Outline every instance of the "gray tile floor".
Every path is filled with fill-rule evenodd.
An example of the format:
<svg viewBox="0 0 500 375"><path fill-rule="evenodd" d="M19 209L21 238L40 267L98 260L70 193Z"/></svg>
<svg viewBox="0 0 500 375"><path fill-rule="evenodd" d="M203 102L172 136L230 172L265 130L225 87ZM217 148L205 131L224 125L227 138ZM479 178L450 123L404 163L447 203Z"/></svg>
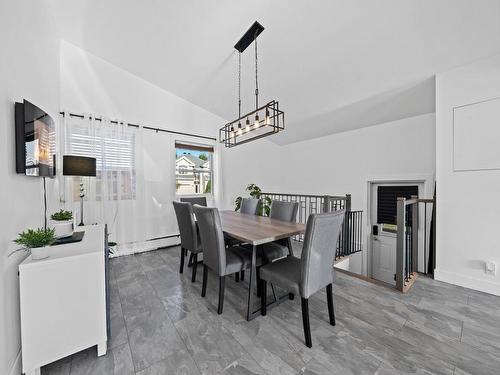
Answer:
<svg viewBox="0 0 500 375"><path fill-rule="evenodd" d="M226 296L223 316L217 315L217 280L210 276L206 299L201 298L201 271L195 284L190 282L190 269L181 276L178 272L180 248L171 248L138 255L116 258L111 261L112 337L107 355L97 359L94 347L44 367L44 374L241 374L500 374L500 298L420 277L408 296L340 273L335 274L334 298L337 320L336 327L329 326L325 292L319 292L310 302L313 349L304 346L299 298L289 301L269 311L267 316L247 322L244 318L247 285L230 280L226 281Z"/></svg>

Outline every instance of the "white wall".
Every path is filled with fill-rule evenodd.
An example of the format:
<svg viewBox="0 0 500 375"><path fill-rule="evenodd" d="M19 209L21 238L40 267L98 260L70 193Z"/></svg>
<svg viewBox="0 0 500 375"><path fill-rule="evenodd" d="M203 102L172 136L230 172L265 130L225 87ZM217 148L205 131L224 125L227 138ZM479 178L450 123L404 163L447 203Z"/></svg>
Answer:
<svg viewBox="0 0 500 375"><path fill-rule="evenodd" d="M67 42L61 41L61 108L67 111L90 113L161 128L214 137L225 121L219 117L116 66Z"/></svg>
<svg viewBox="0 0 500 375"><path fill-rule="evenodd" d="M437 253L435 279L500 295L500 272L496 276L484 274L484 262L488 260L495 261L500 266L500 247L497 234L500 223L500 197L498 193L500 182L500 170L465 171L453 172L453 111L454 107L500 96L500 55L436 75L436 136L437 224Z"/></svg>
<svg viewBox="0 0 500 375"><path fill-rule="evenodd" d="M14 111L14 102L28 99L51 114L56 120L59 107L59 43L52 28L53 22L48 1L20 1L1 1L0 12L0 44L2 48L2 57L0 61L0 157L0 205L1 209L0 222L0 374L20 374L20 342L19 297L17 267L25 256L20 254L7 258L8 254L18 247L12 242L17 233L29 227L41 227L43 223L43 204L42 179L15 174ZM58 196L55 182L48 179L49 201L53 205Z"/></svg>
<svg viewBox="0 0 500 375"><path fill-rule="evenodd" d="M222 170L223 178L222 207L225 209L234 209L234 202L237 196L249 196L245 189L251 183L256 184L267 192L280 192L281 187L280 176L280 166L282 147L266 140L259 140L261 141L252 142L231 148L224 148L222 152Z"/></svg>

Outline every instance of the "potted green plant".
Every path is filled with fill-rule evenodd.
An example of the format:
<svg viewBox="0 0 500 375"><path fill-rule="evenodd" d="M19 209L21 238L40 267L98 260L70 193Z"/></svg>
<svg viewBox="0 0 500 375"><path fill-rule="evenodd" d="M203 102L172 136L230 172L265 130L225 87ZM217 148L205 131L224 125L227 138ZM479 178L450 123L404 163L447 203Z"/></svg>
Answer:
<svg viewBox="0 0 500 375"><path fill-rule="evenodd" d="M261 199L261 205L259 206L259 210L258 215L263 216L269 216L270 212L270 208L272 201L270 197L261 198L262 191L260 187L255 184L250 184L246 187L246 191L248 191L251 198L257 199ZM242 197L240 196L235 199L235 211L239 211L241 207Z"/></svg>
<svg viewBox="0 0 500 375"><path fill-rule="evenodd" d="M73 233L73 213L70 211L66 211L62 209L60 211L56 212L51 215L51 221L50 225L55 231L55 235L57 238L70 237Z"/></svg>
<svg viewBox="0 0 500 375"><path fill-rule="evenodd" d="M48 248L55 240L55 230L50 228L46 229L39 229L41 228L35 230L29 229L18 234L18 238L14 240L14 242L27 248L31 250L32 259L36 260L43 259L48 257Z"/></svg>

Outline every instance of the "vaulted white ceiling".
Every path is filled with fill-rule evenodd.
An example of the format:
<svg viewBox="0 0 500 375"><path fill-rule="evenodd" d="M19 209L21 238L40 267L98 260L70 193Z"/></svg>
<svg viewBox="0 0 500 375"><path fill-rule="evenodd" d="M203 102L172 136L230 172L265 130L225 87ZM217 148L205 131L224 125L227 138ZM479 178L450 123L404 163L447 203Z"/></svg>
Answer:
<svg viewBox="0 0 500 375"><path fill-rule="evenodd" d="M259 38L259 85L262 103L277 98L286 114L287 131L269 139L284 144L434 111L434 74L498 52L500 48L500 0L331 0L317 1L154 0L145 1L123 0L53 0L54 9L59 17L63 38L112 63L230 121L237 116L237 54L233 48L234 44L256 19L266 28ZM242 54L243 112L254 108L254 62L253 47Z"/></svg>

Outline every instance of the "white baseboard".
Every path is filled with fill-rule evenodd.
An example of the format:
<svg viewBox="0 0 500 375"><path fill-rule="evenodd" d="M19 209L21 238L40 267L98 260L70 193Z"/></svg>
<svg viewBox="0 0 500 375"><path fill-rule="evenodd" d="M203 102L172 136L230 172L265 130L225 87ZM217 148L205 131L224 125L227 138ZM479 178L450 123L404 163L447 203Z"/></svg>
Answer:
<svg viewBox="0 0 500 375"><path fill-rule="evenodd" d="M21 351L20 349L16 357L16 358L12 364L10 369L8 373L8 375L21 375L22 373Z"/></svg>
<svg viewBox="0 0 500 375"><path fill-rule="evenodd" d="M120 256L129 255L155 250L160 248L176 246L180 245L180 240L178 236L174 236L176 237L171 237L157 240L137 243L133 243L121 245L115 252L114 254L110 256L111 258Z"/></svg>
<svg viewBox="0 0 500 375"><path fill-rule="evenodd" d="M467 288L472 289L491 294L500 296L500 284L486 280L480 279L475 278L443 270L435 269L434 274L434 279L440 281L460 286Z"/></svg>

